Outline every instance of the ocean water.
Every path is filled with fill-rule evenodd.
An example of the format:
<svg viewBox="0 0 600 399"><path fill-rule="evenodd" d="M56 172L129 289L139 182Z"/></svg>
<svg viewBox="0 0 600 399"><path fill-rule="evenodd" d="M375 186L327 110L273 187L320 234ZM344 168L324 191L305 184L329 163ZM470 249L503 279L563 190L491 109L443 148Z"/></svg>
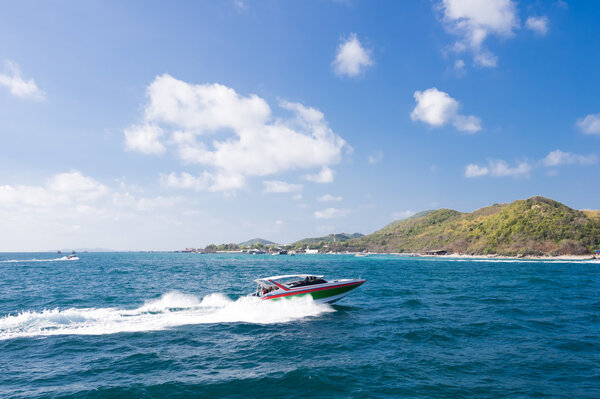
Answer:
<svg viewBox="0 0 600 399"><path fill-rule="evenodd" d="M378 398L401 397L451 398L600 398L600 263L406 258L394 256L304 255L297 256L176 254L172 253L82 253L78 261L55 260L60 257L50 253L0 254L0 398L178 398L182 397L281 398ZM243 297L254 289L253 278L286 273L316 273L331 278L363 277L368 281L336 305L317 304L308 299L272 302Z"/></svg>

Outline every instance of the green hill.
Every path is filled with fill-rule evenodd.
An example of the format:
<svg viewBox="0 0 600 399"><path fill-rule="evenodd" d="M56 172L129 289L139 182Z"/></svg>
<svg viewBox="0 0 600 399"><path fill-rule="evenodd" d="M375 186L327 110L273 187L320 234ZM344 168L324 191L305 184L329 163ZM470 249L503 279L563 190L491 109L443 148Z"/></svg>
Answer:
<svg viewBox="0 0 600 399"><path fill-rule="evenodd" d="M410 218L394 222L372 234L336 244L334 250L344 250L382 252L419 252L437 250L446 250L458 253L478 255L487 254L495 254L508 256L525 255L577 255L588 254L600 246L600 212L591 210L579 211L553 200L542 197L533 197L525 200L518 200L508 204L496 204L468 213L463 213L449 209L444 209L422 212Z"/></svg>
<svg viewBox="0 0 600 399"><path fill-rule="evenodd" d="M329 234L329 235L321 237L306 238L295 242L291 245L297 248L300 247L309 245L315 245L323 243L333 243L334 239L334 234ZM335 242L344 242L353 239L363 237L364 235L360 233L355 233L351 234L345 233L341 233L339 234L335 234Z"/></svg>
<svg viewBox="0 0 600 399"><path fill-rule="evenodd" d="M243 242L239 243L239 246L245 247L246 246L251 246L256 244L269 245L275 245L276 243L271 241L260 238L256 238Z"/></svg>

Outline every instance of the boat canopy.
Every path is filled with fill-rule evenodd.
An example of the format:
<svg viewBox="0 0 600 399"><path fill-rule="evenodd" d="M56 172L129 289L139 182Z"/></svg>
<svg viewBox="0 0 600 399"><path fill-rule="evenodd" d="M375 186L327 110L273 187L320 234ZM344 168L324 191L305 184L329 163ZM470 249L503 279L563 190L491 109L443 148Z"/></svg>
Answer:
<svg viewBox="0 0 600 399"><path fill-rule="evenodd" d="M304 279L308 277L322 278L323 276L322 275L302 274L293 274L291 275L283 275L267 277L259 279L254 280L254 282L258 283L263 282L268 282L269 280L274 281L291 278L295 278Z"/></svg>

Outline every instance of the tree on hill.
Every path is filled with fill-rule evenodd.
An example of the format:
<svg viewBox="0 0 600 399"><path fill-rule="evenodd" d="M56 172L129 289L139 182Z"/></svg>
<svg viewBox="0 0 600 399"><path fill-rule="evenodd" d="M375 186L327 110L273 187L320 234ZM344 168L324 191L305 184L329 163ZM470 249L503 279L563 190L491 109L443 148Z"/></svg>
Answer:
<svg viewBox="0 0 600 399"><path fill-rule="evenodd" d="M230 243L228 244L220 244L217 248L218 251L235 251L240 250L240 248L238 244L234 243Z"/></svg>
<svg viewBox="0 0 600 399"><path fill-rule="evenodd" d="M204 251L209 253L218 251L217 250L217 246L214 244L208 244L204 249Z"/></svg>

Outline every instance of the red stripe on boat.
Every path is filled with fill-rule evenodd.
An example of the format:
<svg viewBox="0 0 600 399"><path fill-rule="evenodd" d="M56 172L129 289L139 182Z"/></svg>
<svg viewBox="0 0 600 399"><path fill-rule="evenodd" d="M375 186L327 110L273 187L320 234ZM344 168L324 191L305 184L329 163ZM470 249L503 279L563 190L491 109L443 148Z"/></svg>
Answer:
<svg viewBox="0 0 600 399"><path fill-rule="evenodd" d="M366 280L360 280L362 281L355 282L336 285L332 286L316 288L307 290L303 290L295 291L287 293L275 295L263 297L260 299L272 299L280 297L296 295L300 294L304 294L316 291L338 288L346 286L355 285L359 285L363 284ZM287 292L292 290L286 289Z"/></svg>

